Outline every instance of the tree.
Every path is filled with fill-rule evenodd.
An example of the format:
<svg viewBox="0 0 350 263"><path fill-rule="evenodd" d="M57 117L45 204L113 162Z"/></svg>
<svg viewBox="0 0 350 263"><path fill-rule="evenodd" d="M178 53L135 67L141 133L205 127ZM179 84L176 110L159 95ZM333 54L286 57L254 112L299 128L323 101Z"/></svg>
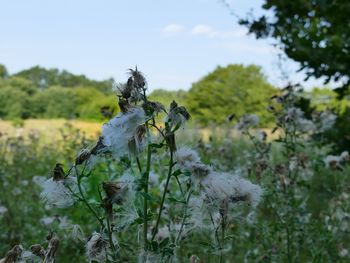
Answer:
<svg viewBox="0 0 350 263"><path fill-rule="evenodd" d="M8 72L5 66L1 64L0 65L0 79L4 79L8 77Z"/></svg>
<svg viewBox="0 0 350 263"><path fill-rule="evenodd" d="M85 75L76 75L64 70L61 71L57 69L48 69L37 66L24 70L15 74L15 76L23 78L32 81L38 88L43 89L52 86L71 87L69 88L83 86L89 87L93 87L107 94L110 94L112 90L111 90L113 79L109 79L104 81L97 81L88 79Z"/></svg>
<svg viewBox="0 0 350 263"><path fill-rule="evenodd" d="M300 63L300 70L306 70L307 79L312 76L316 78L325 77L327 83L332 80L335 81L342 81L343 85L337 90L342 95L344 95L350 83L350 29L350 0L296 0L292 1L278 0L266 0L262 7L272 15L263 15L257 18L249 18L241 19L240 23L247 26L250 33L254 34L257 38L264 38L271 37L277 40L281 47L288 57Z"/></svg>
<svg viewBox="0 0 350 263"><path fill-rule="evenodd" d="M167 108L174 99L178 104L183 105L186 103L186 96L187 92L183 90L178 90L174 91L161 89L156 89L150 93L149 98L152 101L157 101L161 103Z"/></svg>
<svg viewBox="0 0 350 263"><path fill-rule="evenodd" d="M276 90L268 83L265 77L261 72L261 68L255 65L251 65L246 67L242 65L230 65L226 67L218 67L198 82L193 84L186 97L186 104L194 118L196 120L203 124L207 124L210 122L219 123L223 123L230 115L234 114L239 117L247 113L257 113L262 119L263 125L267 125L269 121L269 115L266 110L268 103L268 98L275 94Z"/></svg>

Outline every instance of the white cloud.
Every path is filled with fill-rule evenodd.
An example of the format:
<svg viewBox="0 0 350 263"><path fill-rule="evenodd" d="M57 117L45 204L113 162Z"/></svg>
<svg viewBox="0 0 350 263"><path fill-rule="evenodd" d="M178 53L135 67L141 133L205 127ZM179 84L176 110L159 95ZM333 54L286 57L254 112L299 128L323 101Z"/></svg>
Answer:
<svg viewBox="0 0 350 263"><path fill-rule="evenodd" d="M185 29L184 28L182 25L173 23L174 24L170 24L166 26L162 29L162 32L166 35L173 35L181 32Z"/></svg>
<svg viewBox="0 0 350 263"><path fill-rule="evenodd" d="M211 38L229 39L238 38L245 36L246 34L245 30L241 29L238 29L230 31L219 31L208 25L203 24L199 24L199 25L194 26L191 32L192 35L203 36Z"/></svg>
<svg viewBox="0 0 350 263"><path fill-rule="evenodd" d="M192 34L195 35L202 35L210 37L214 37L216 34L216 33L212 27L207 25L196 25L192 30Z"/></svg>

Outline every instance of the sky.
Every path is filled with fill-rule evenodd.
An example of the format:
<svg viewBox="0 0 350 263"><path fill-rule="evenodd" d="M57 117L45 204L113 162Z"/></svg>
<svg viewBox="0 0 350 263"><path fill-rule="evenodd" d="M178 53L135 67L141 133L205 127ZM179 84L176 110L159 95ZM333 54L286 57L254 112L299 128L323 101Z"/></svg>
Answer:
<svg viewBox="0 0 350 263"><path fill-rule="evenodd" d="M257 40L252 36L248 36L245 28L237 24L237 20L232 11L242 17L253 8L256 14L261 14L261 5L264 0L228 0L230 9L219 0L64 0L14 0L8 1L0 0L0 63L5 65L11 74L36 65L51 68L65 69L75 74L84 74L90 78L100 80L112 77L121 82L125 81L127 69L136 66L146 75L150 89L162 88L171 89L189 89L193 83L199 80L218 66L225 66L229 64L255 64L261 66L265 75L272 84L280 86L285 84L281 77L281 72L276 49L272 47L273 40ZM296 74L297 64L289 60L282 64L291 81L301 81L304 77L303 73ZM319 81L311 80L304 84L308 87L320 84Z"/></svg>

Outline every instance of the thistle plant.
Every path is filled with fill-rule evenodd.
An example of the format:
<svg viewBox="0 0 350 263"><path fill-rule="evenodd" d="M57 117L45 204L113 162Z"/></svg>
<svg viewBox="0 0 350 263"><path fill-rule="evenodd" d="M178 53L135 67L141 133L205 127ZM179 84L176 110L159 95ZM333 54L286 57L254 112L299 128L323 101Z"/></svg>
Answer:
<svg viewBox="0 0 350 263"><path fill-rule="evenodd" d="M41 195L46 205L56 209L73 209L78 206L84 207L93 220L87 221L85 226L74 225L70 228L78 240L76 245L85 247L87 260L93 262L198 262L198 255L181 246L195 235L203 235L209 237L209 252L216 258L215 262L225 262L225 254L232 249L227 243L229 226L238 210L245 206L250 210L256 208L261 199L262 189L249 181L236 172L228 173L214 170L210 163L203 163L196 151L177 142L177 134L185 129L185 123L191 118L186 108L173 101L167 108L159 103L149 100L147 96L147 83L142 73L137 68L129 70L129 77L126 83L114 85L114 89L117 95L120 113L103 125L101 135L95 145L89 148L83 148L78 154L73 164L68 168L57 162L50 178L40 183L43 189ZM31 259L24 259L30 251L19 247L12 249L4 262L18 262L22 260L30 262L54 262L59 243L58 234L54 231L50 234L47 250L37 244L31 247ZM85 236L83 229L93 229L91 236ZM48 218L42 221L49 223L56 220ZM12 261L7 260L15 254Z"/></svg>
<svg viewBox="0 0 350 263"><path fill-rule="evenodd" d="M329 111L315 112L312 119L308 119L303 111L296 106L300 95L297 87L291 85L282 90L280 94L271 97L268 109L274 116L276 120L276 125L272 132L278 134L278 139L267 143L265 132L261 131L252 132L252 128L257 124L257 117L250 115L246 115L239 119L236 128L242 131L243 135L247 136L256 150L251 156L249 171L259 179L267 191L265 197L265 213L264 218L257 227L262 234L258 235L263 241L256 251L249 251L248 256L252 258L254 253L260 256L254 258L259 261L267 260L289 262L300 262L310 258L314 260L320 260L320 256L326 258L328 252L321 251L312 239L315 231L321 231L322 227L318 226L319 221L312 221L312 217L319 216L314 214L307 208L310 197L314 172L320 164L322 153L313 140L315 134L320 134L333 126L336 116ZM346 156L345 152L339 156L328 156L325 160L327 166L339 167ZM322 235L329 236L326 230Z"/></svg>

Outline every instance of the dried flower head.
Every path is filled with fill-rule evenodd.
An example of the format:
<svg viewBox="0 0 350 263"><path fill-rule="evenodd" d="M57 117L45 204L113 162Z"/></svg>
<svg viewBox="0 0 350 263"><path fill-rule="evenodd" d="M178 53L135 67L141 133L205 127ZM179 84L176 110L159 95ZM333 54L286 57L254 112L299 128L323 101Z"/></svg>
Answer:
<svg viewBox="0 0 350 263"><path fill-rule="evenodd" d="M174 101L173 101L170 106L169 113L168 112L167 122L169 126L169 129L172 130L172 128L181 126L186 121L190 119L191 117L189 113L185 107L183 106L178 106L178 104Z"/></svg>
<svg viewBox="0 0 350 263"><path fill-rule="evenodd" d="M116 157L121 157L129 153L129 141L136 137L137 137L137 140L142 139L145 134L141 131L145 130L139 126L145 123L145 114L143 109L135 107L124 113L121 112L106 124L104 124L102 131L102 142L112 154Z"/></svg>
<svg viewBox="0 0 350 263"><path fill-rule="evenodd" d="M94 232L88 240L87 244L86 245L86 252L87 256L90 261L105 262L107 258L106 250L108 246L108 242L104 239L100 233Z"/></svg>
<svg viewBox="0 0 350 263"><path fill-rule="evenodd" d="M244 114L239 120L235 127L236 129L240 130L244 130L255 126L258 125L259 121L259 117L257 115L253 114Z"/></svg>
<svg viewBox="0 0 350 263"><path fill-rule="evenodd" d="M4 259L0 260L1 263L16 263L19 258L20 258L23 251L23 247L20 245L15 245L12 249L8 251Z"/></svg>
<svg viewBox="0 0 350 263"><path fill-rule="evenodd" d="M122 183L118 182L103 182L103 188L107 196L107 198L110 203L114 203L120 205L122 205L125 197L125 195L128 190L128 186Z"/></svg>
<svg viewBox="0 0 350 263"><path fill-rule="evenodd" d="M87 149L85 148L81 150L78 154L76 158L75 163L77 165L83 164L84 162L88 160L91 154L91 152Z"/></svg>
<svg viewBox="0 0 350 263"><path fill-rule="evenodd" d="M62 208L70 206L74 204L75 200L72 191L74 192L77 186L75 177L71 177L69 176L65 178L62 177L62 173L63 169L60 165L58 169L56 164L53 177L45 181L42 186L43 189L41 193L41 196L48 204Z"/></svg>
<svg viewBox="0 0 350 263"><path fill-rule="evenodd" d="M30 249L32 253L36 256L40 257L42 259L46 258L45 257L45 253L46 255L45 249L39 244L35 244L31 246L30 245Z"/></svg>
<svg viewBox="0 0 350 263"><path fill-rule="evenodd" d="M212 172L206 177L202 180L201 184L208 198L208 201L218 207L219 207L223 200L229 200L233 203L244 202L250 205L254 208L258 205L261 199L262 192L263 192L260 186L254 184L249 181L238 176L227 173L222 173Z"/></svg>

